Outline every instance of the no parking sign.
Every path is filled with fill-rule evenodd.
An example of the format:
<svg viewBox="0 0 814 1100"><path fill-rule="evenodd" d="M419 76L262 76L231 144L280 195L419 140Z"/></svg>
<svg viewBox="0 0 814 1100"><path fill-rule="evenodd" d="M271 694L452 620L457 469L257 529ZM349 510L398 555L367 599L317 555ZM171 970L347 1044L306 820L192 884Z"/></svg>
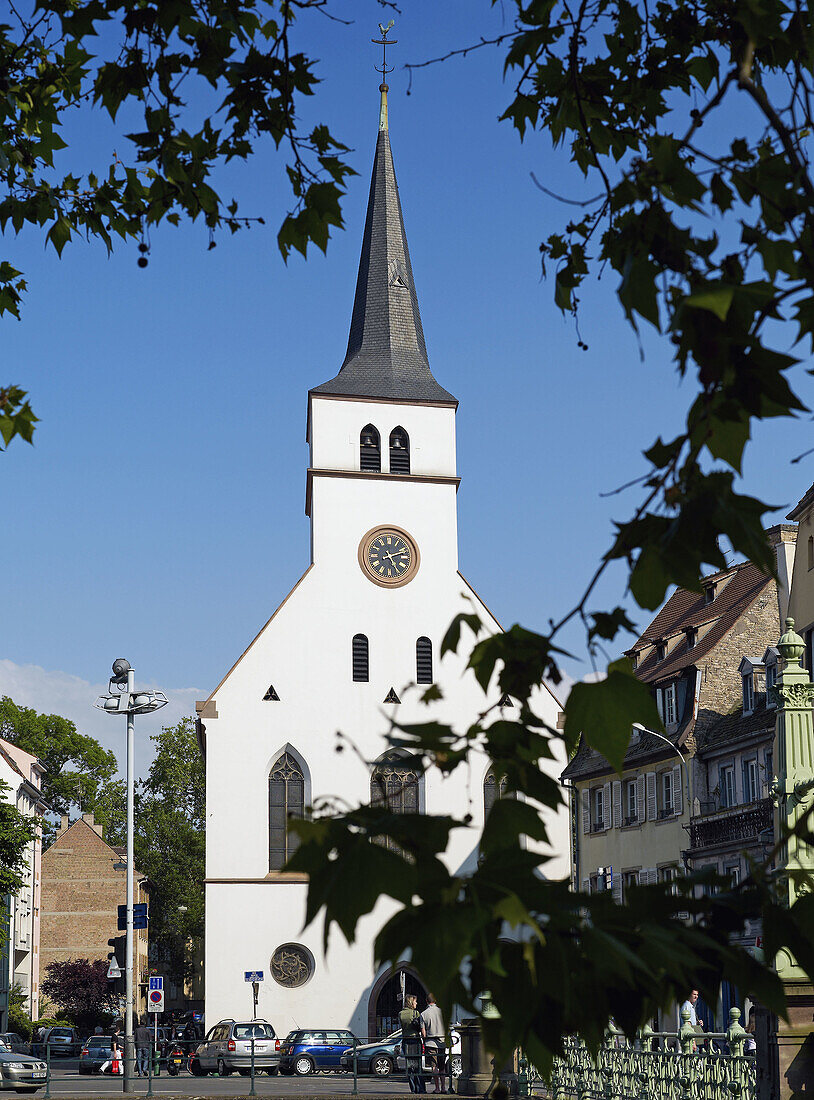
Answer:
<svg viewBox="0 0 814 1100"><path fill-rule="evenodd" d="M153 1012L163 1012L164 1008L164 999L163 978L157 978L151 975L150 980L150 987L148 993L148 1011Z"/></svg>

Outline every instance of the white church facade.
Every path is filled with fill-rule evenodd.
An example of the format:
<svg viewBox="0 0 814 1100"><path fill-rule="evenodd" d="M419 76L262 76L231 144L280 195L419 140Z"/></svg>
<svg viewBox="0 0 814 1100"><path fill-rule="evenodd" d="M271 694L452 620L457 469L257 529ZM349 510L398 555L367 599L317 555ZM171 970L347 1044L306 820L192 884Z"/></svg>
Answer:
<svg viewBox="0 0 814 1100"><path fill-rule="evenodd" d="M438 718L464 729L498 694L485 694L465 667L472 638L464 633L460 653L440 656L441 640L458 611L476 611L490 633L501 627L458 570L456 423L457 400L435 380L428 362L388 135L385 85L347 355L337 377L309 391L307 429L310 457L305 507L311 523L311 564L210 697L198 704L199 734L207 770L205 1010L207 1028L222 1018L250 1019L253 999L244 972L263 970L257 1010L282 1036L295 1027L351 1028L358 1037L388 1031L398 1010L396 979L373 968L372 941L391 906L387 899L364 921L352 946L334 929L327 954L322 951L322 920L303 928L307 882L282 868L295 840L287 828L288 814L304 814L315 799L335 795L357 805L385 790L390 805L408 812L472 814L472 828L453 830L448 860L455 870L472 866L477 858L477 836L496 786L484 758L446 778L432 771L421 777L400 767L384 740L391 715L407 722ZM568 875L568 822L565 810L549 822L552 860L544 866L551 878ZM536 711L554 727L559 704L543 689L535 697ZM439 685L444 698L428 710L419 697L431 682ZM338 730L360 750L336 753ZM408 972L410 987L423 992L419 974ZM559 776L565 760L548 761L552 776Z"/></svg>

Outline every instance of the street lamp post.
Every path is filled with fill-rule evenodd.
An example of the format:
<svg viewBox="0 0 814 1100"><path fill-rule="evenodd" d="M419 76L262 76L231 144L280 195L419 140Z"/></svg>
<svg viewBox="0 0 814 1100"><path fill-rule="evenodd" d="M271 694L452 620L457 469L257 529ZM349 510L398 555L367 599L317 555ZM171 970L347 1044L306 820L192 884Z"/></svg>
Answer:
<svg viewBox="0 0 814 1100"><path fill-rule="evenodd" d="M126 658L117 658L113 664L108 694L100 696L94 705L110 714L126 714L126 807L127 821L126 860L126 931L125 970L126 978L125 1001L125 1049L123 1083L123 1093L133 1093L134 1066L135 1056L133 1033L134 982L133 963L134 862L133 857L134 825L134 719L136 714L146 714L158 710L169 702L162 691L136 691L134 685L134 672Z"/></svg>

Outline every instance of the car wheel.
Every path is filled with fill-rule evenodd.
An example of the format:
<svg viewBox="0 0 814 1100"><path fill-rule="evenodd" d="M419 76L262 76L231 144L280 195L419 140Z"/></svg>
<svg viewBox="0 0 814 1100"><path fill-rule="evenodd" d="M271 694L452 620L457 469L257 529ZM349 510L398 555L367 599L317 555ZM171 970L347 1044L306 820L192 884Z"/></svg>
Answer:
<svg viewBox="0 0 814 1100"><path fill-rule="evenodd" d="M299 1076L306 1076L313 1072L314 1068L314 1064L311 1058L307 1056L298 1056L294 1063L294 1071Z"/></svg>
<svg viewBox="0 0 814 1100"><path fill-rule="evenodd" d="M219 1076L222 1077L231 1076L232 1070L227 1068L225 1063L223 1059L218 1059L217 1064L217 1071Z"/></svg>
<svg viewBox="0 0 814 1100"><path fill-rule="evenodd" d="M190 1058L188 1067L191 1074L197 1077L205 1076L207 1071L202 1068L198 1059L196 1058Z"/></svg>
<svg viewBox="0 0 814 1100"><path fill-rule="evenodd" d="M450 1058L448 1062L448 1072L451 1077L455 1079L461 1076L462 1070L462 1060L460 1055L455 1055Z"/></svg>
<svg viewBox="0 0 814 1100"><path fill-rule="evenodd" d="M373 1074L378 1077L387 1077L393 1072L393 1062L387 1055L382 1054L374 1056L371 1063Z"/></svg>

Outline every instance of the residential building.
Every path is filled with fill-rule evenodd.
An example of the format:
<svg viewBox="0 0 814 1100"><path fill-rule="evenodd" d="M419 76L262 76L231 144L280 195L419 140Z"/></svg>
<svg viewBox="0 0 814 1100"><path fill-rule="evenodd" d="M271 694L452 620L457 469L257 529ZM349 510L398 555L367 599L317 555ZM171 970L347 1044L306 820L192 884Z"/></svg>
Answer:
<svg viewBox="0 0 814 1100"><path fill-rule="evenodd" d="M390 717L404 724L436 719L464 730L490 702L501 706L507 721L518 711L492 684L485 695L466 665L473 636L465 634L459 652L441 655L441 641L457 612L476 613L488 634L500 630L498 622L458 569L456 425L457 400L436 381L429 365L390 145L385 84L382 88L379 128L347 352L336 376L310 390L308 395L306 509L311 525L311 561L302 577L215 690L198 705L200 740L206 756L206 1023L246 1014L252 1001L243 973L262 970L258 1012L273 1020L278 1032L320 1021L369 1036L393 1029L403 980L423 1008L426 989L413 966L403 964L404 978L373 966L373 940L394 906L387 898L361 922L350 945L337 933L324 949L321 921L305 926L307 878L283 869L298 841L288 822L322 798L337 796L347 804L385 802L393 812L472 815L474 829L453 829L446 858L461 874L477 865L476 830L500 787L484 756L450 775L417 772L386 740ZM564 878L568 869L567 812L549 819L548 875ZM544 688L533 699L539 716L553 727L559 704ZM443 696L428 710L421 696L435 683ZM337 730L350 737L355 751L337 752ZM566 760L545 762L551 776L558 776Z"/></svg>
<svg viewBox="0 0 814 1100"><path fill-rule="evenodd" d="M582 743L562 777L573 785L575 822L572 831L572 872L574 883L587 890L611 887L620 900L629 884L668 880L684 865L691 819L722 808L721 800L740 798L741 778L732 779L735 758L728 739L723 773L697 757L699 743L713 754L712 729L743 704L743 694L751 683L754 694L747 717L759 727L763 721L765 707L755 709L755 698L764 698L764 658L779 636L781 617L788 605L788 589L796 528L781 524L766 532L780 567L780 585L748 561L703 578L701 593L677 588L628 653L638 678L651 686L664 726L664 732L634 729L621 775L616 775L602 755ZM762 771L754 783L763 783Z"/></svg>
<svg viewBox="0 0 814 1100"><path fill-rule="evenodd" d="M0 898L0 914L7 937L5 944L0 944L0 1031L6 1030L10 989L15 986L24 994L26 1011L36 1018L39 1012L40 893L41 889L41 843L39 829L28 847L23 886L14 897ZM0 737L0 779L7 784L9 791L0 791L0 798L11 802L21 814L39 821L47 809L42 799L41 780L44 770L36 757Z"/></svg>
<svg viewBox="0 0 814 1100"><path fill-rule="evenodd" d="M107 940L123 935L118 929L118 907L126 903L126 868L124 847L110 845L104 840L102 824L95 822L93 813L85 813L71 824L64 814L56 838L42 855L42 893L40 982L51 962L77 959L106 960L111 949ZM146 985L148 973L148 928L134 931L134 975L137 1011L146 1011ZM134 900L136 904L149 903L149 885L144 875L136 870ZM124 968L125 958L117 957L120 966Z"/></svg>
<svg viewBox="0 0 814 1100"><path fill-rule="evenodd" d="M814 679L814 485L812 485L787 517L798 524L798 552L795 558L789 612L795 623L795 629L805 641L806 649L803 662Z"/></svg>

